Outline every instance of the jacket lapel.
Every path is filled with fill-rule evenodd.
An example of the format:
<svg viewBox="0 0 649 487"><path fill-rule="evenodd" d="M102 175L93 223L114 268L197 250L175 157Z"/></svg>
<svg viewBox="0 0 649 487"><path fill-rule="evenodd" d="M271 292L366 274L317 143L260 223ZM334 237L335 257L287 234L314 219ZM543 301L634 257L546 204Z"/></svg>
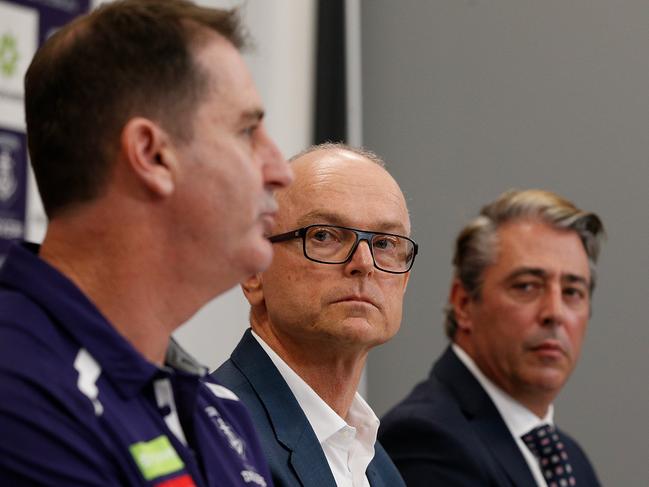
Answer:
<svg viewBox="0 0 649 487"><path fill-rule="evenodd" d="M369 483L371 487L383 487L384 485L380 475L377 471L376 467L373 465L372 461L368 466L366 473Z"/></svg>
<svg viewBox="0 0 649 487"><path fill-rule="evenodd" d="M457 357L449 346L446 351L436 364L433 370L434 375L449 388L458 401L462 410L484 445L486 454L490 455L505 473L513 486L535 485L535 481L524 458L510 432L492 401L477 380Z"/></svg>
<svg viewBox="0 0 649 487"><path fill-rule="evenodd" d="M258 396L268 415L277 441L290 451L290 462L301 484L306 487L315 485L325 487L336 487L335 481L319 442L311 426L290 389L271 360L248 329L230 358L247 378Z"/></svg>

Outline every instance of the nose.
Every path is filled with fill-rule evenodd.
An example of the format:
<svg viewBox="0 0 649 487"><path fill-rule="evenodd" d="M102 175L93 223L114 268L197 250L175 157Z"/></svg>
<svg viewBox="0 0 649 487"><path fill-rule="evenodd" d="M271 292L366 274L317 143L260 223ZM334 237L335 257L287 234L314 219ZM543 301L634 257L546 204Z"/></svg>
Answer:
<svg viewBox="0 0 649 487"><path fill-rule="evenodd" d="M262 132L261 136L263 139L262 147L260 151L260 156L262 160L264 183L265 187L272 189L277 189L284 188L291 184L294 178L293 172L289 164L284 158L275 143L270 137L266 131L265 127L261 127Z"/></svg>
<svg viewBox="0 0 649 487"><path fill-rule="evenodd" d="M360 275L364 276L372 274L374 271L374 262L369 243L365 240L361 240L353 251L353 253L350 259L345 265L345 273L349 275Z"/></svg>
<svg viewBox="0 0 649 487"><path fill-rule="evenodd" d="M561 285L549 285L543 295L540 312L541 323L546 326L557 326L563 323L564 315L564 310L563 291Z"/></svg>

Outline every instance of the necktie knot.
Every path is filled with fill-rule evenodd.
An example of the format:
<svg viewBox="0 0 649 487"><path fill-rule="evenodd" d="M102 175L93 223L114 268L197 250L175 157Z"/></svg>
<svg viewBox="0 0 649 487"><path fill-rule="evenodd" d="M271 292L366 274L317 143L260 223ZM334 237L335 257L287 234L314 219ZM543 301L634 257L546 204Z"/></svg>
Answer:
<svg viewBox="0 0 649 487"><path fill-rule="evenodd" d="M544 477L549 487L569 487L577 485L576 480L573 474L573 470L568 460L568 456L565 447L554 426L546 424L535 428L521 437L523 441L538 460Z"/></svg>

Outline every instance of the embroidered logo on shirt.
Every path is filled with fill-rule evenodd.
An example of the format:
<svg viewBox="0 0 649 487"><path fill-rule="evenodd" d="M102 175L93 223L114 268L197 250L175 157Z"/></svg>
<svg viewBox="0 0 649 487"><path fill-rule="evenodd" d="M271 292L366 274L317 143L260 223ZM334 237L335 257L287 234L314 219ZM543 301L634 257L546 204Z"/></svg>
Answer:
<svg viewBox="0 0 649 487"><path fill-rule="evenodd" d="M162 435L147 442L140 442L130 445L129 449L139 468L145 479L149 480L181 470L185 465L171 444L167 436Z"/></svg>
<svg viewBox="0 0 649 487"><path fill-rule="evenodd" d="M96 382L102 371L101 367L85 348L81 348L76 357L74 363L74 367L78 372L79 376L77 382L77 387L85 396L89 398L93 405L96 417L103 415L103 406L98 399L99 392L97 387Z"/></svg>
<svg viewBox="0 0 649 487"><path fill-rule="evenodd" d="M223 419L215 407L211 406L207 406L205 411L216 426L221 434L227 439L231 448L237 452L241 457L245 459L245 443L234 431L232 427Z"/></svg>
<svg viewBox="0 0 649 487"><path fill-rule="evenodd" d="M212 393L216 396L220 398L232 400L239 401L238 396L232 391L221 385L207 382L205 384Z"/></svg>
<svg viewBox="0 0 649 487"><path fill-rule="evenodd" d="M249 470L244 470L240 472L245 483L253 483L263 487L267 487L266 481L261 475L256 472Z"/></svg>

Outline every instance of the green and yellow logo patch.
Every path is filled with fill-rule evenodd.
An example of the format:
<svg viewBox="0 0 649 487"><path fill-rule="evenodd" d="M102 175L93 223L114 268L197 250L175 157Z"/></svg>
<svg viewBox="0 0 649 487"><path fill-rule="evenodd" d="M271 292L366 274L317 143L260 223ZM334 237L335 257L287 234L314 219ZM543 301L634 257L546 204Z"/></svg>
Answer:
<svg viewBox="0 0 649 487"><path fill-rule="evenodd" d="M146 480L151 480L155 478L175 472L184 468L184 464L171 444L167 436L162 435L154 439L146 442L140 442L132 444L129 449L139 468Z"/></svg>

